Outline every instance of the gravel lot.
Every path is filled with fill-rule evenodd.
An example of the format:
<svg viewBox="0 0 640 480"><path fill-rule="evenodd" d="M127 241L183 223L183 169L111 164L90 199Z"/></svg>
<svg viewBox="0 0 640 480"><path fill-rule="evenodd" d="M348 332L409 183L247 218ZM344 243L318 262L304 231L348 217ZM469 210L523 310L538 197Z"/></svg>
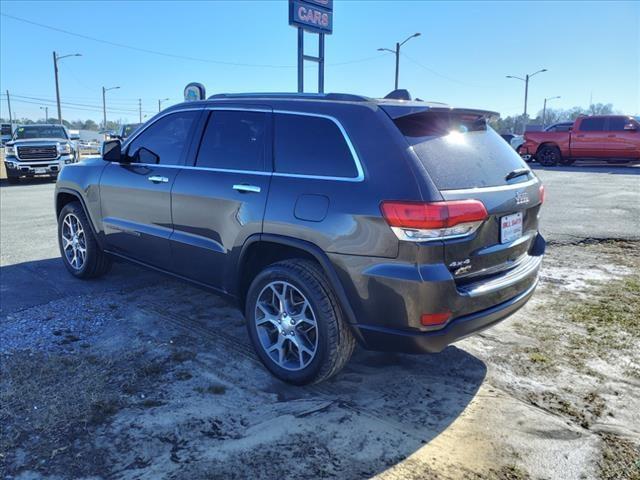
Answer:
<svg viewBox="0 0 640 480"><path fill-rule="evenodd" d="M53 184L43 181L0 188L0 356L0 473L3 478L348 478L417 479L640 478L640 334L637 321L640 293L640 179L635 168L536 170L548 188L542 230L551 244L537 295L523 310L498 326L433 356L384 355L358 350L342 375L319 386L296 388L277 382L262 369L251 350L239 311L208 292L140 268L118 263L104 279L84 283L70 278L58 258L53 213Z"/></svg>

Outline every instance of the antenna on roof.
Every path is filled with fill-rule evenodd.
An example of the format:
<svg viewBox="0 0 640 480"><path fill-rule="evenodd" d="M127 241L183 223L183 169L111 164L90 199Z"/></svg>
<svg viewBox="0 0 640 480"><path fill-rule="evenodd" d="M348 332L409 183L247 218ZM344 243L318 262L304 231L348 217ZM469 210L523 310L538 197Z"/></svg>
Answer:
<svg viewBox="0 0 640 480"><path fill-rule="evenodd" d="M408 100L408 101L412 100L411 94L410 94L408 90L404 89L396 89L388 94L384 97L385 99L402 100Z"/></svg>

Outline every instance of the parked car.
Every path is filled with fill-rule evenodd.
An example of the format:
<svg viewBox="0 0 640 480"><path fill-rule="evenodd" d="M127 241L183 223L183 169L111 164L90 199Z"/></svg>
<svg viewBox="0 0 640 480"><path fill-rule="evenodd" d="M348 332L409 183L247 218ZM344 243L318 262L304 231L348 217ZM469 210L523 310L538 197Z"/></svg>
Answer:
<svg viewBox="0 0 640 480"><path fill-rule="evenodd" d="M81 140L79 143L79 149L80 153L87 154L99 154L101 150L101 143L96 140Z"/></svg>
<svg viewBox="0 0 640 480"><path fill-rule="evenodd" d="M545 132L567 132L571 130L574 124L574 122L558 122L560 123L556 123L549 126L544 129Z"/></svg>
<svg viewBox="0 0 640 480"><path fill-rule="evenodd" d="M18 126L14 132L11 140L5 144L5 166L9 183L17 183L21 177L30 177L43 176L56 177L65 165L77 162L77 145L71 138L66 128L61 125L49 124L35 125Z"/></svg>
<svg viewBox="0 0 640 480"><path fill-rule="evenodd" d="M261 361L277 378L296 384L316 383L337 373L347 362L357 341L367 349L417 353L437 352L458 339L496 324L523 306L534 293L545 243L537 228L544 187L513 149L486 124L491 112L455 108L418 101L378 100L349 94L227 94L173 106L152 118L123 144L117 140L105 142L102 156L65 168L58 179L55 196L59 246L65 267L77 278L94 278L107 272L112 257L120 257L189 280L234 299L245 314L249 336Z"/></svg>
<svg viewBox="0 0 640 480"><path fill-rule="evenodd" d="M541 164L545 166L554 166L559 163L563 165L570 165L577 159L591 159L606 160L610 162L636 160L640 160L640 122L635 117L619 115L608 115L606 116L584 116L577 118L568 131L560 127L542 132L525 132L525 143L520 147L519 152L522 156L532 156Z"/></svg>
<svg viewBox="0 0 640 480"><path fill-rule="evenodd" d="M501 134L500 136L508 143L510 144L512 148L517 151L520 146L524 143L524 138L522 135L512 134Z"/></svg>
<svg viewBox="0 0 640 480"><path fill-rule="evenodd" d="M12 134L12 125L9 123L3 123L1 124L0 125L0 141L3 146L6 143L11 140Z"/></svg>
<svg viewBox="0 0 640 480"><path fill-rule="evenodd" d="M142 125L144 124L141 123L137 123L133 124L123 124L120 128L117 135L114 137L122 140L125 140L130 136Z"/></svg>

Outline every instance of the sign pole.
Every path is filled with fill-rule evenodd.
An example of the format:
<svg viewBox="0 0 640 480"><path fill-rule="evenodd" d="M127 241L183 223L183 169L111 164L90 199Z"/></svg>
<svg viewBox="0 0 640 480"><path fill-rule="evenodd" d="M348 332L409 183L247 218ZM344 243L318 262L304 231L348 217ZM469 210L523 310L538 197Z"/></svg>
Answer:
<svg viewBox="0 0 640 480"><path fill-rule="evenodd" d="M298 85L298 93L303 93L304 91L304 31L302 28L298 28L298 58L297 62L298 70L298 77L297 81Z"/></svg>
<svg viewBox="0 0 640 480"><path fill-rule="evenodd" d="M319 33L319 38L318 71L318 93L324 93L324 66L325 62L324 59L325 55L324 53L325 47L324 49L325 44L324 40L325 40L325 33Z"/></svg>
<svg viewBox="0 0 640 480"><path fill-rule="evenodd" d="M298 32L297 73L297 86L298 93L304 93L304 61L310 61L318 64L318 93L324 93L325 42L325 35L333 32L333 0L289 0L289 24L297 28ZM318 34L318 56L304 55L304 31L306 31Z"/></svg>

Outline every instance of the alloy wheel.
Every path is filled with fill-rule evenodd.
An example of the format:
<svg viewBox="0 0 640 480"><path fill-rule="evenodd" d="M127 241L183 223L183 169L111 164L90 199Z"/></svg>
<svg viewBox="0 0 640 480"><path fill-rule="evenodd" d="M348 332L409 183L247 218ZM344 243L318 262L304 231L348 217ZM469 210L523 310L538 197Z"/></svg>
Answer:
<svg viewBox="0 0 640 480"><path fill-rule="evenodd" d="M74 270L81 270L85 263L86 259L86 239L84 230L80 221L76 215L72 213L68 213L63 219L61 235L63 250L68 263Z"/></svg>
<svg viewBox="0 0 640 480"><path fill-rule="evenodd" d="M265 286L258 296L255 308L255 323L259 339L262 347L271 360L284 369L292 371L301 370L308 366L314 358L318 349L318 329L315 315L309 301L299 289L286 281L274 281Z"/></svg>

